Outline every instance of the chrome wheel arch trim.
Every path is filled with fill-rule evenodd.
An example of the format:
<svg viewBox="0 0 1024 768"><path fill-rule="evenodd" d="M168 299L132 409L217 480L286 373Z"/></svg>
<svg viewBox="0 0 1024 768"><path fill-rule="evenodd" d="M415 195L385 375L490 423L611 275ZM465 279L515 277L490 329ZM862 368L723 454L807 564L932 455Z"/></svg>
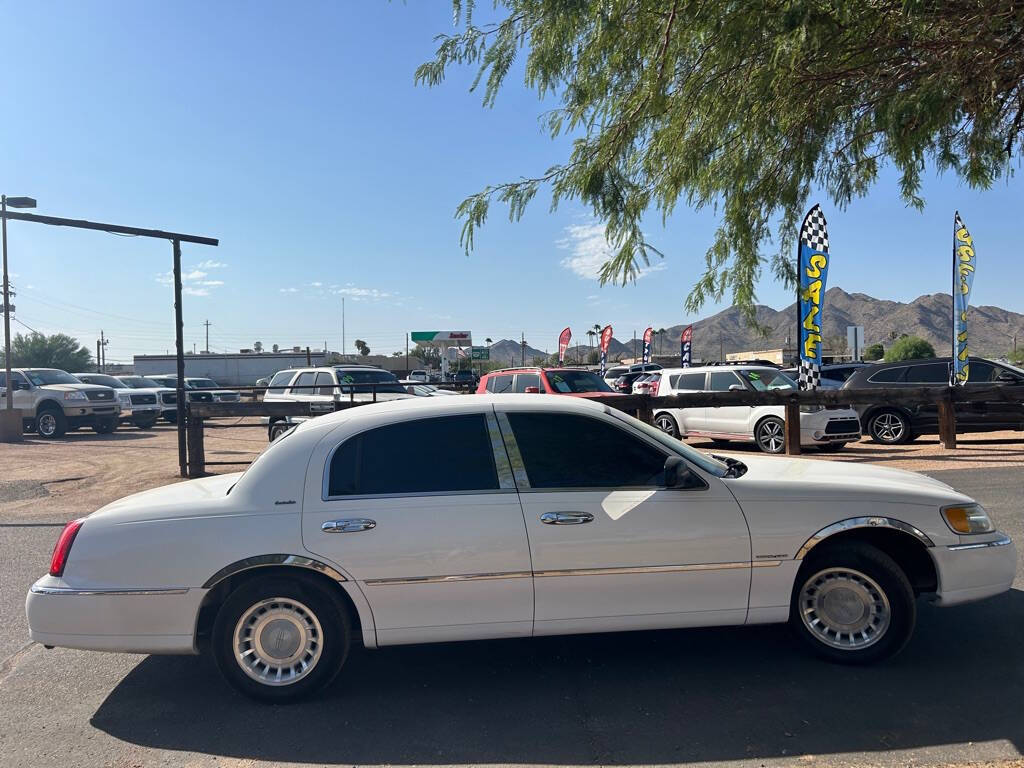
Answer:
<svg viewBox="0 0 1024 768"><path fill-rule="evenodd" d="M202 588L211 589L227 578L241 572L257 568L273 566L287 566L310 570L321 573L340 583L347 582L347 578L333 567L315 559L305 556L285 554L269 554L249 557L230 564L219 570L203 583Z"/></svg>
<svg viewBox="0 0 1024 768"><path fill-rule="evenodd" d="M922 531L914 526L894 518L875 516L864 516L851 518L833 523L823 528L810 537L802 546L793 558L800 561L817 545L828 538L838 533L859 528L886 528L899 531L912 536L926 547L931 548L935 547L934 542Z"/></svg>

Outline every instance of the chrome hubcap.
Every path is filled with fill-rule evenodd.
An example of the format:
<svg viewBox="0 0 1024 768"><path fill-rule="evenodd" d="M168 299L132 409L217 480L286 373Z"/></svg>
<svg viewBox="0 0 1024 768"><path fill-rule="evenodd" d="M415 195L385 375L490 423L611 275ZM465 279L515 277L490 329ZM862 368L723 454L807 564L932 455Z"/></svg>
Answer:
<svg viewBox="0 0 1024 768"><path fill-rule="evenodd" d="M899 440L904 433L904 425L901 419L897 415L890 413L883 413L876 417L873 423L875 436L881 440L887 442L893 442Z"/></svg>
<svg viewBox="0 0 1024 768"><path fill-rule="evenodd" d="M882 638L890 625L891 613L888 599L878 584L865 574L846 568L829 568L821 571L808 579L800 593L800 615L805 626L817 640L831 647L844 650L856 650L871 646Z"/></svg>
<svg viewBox="0 0 1024 768"><path fill-rule="evenodd" d="M39 417L38 424L39 431L44 435L49 436L54 434L56 430L56 418L51 414L44 414Z"/></svg>
<svg viewBox="0 0 1024 768"><path fill-rule="evenodd" d="M656 426L663 432L672 436L675 436L676 432L674 424L670 418L666 417L659 417L656 421Z"/></svg>
<svg viewBox="0 0 1024 768"><path fill-rule="evenodd" d="M784 430L782 425L775 421L767 421L760 426L759 431L759 443L766 452L773 453L778 453L782 451L784 447Z"/></svg>
<svg viewBox="0 0 1024 768"><path fill-rule="evenodd" d="M275 597L263 600L249 608L237 622L234 633L234 650L236 661L248 676L265 685L282 686L297 682L312 671L321 657L323 646L322 629L317 618L305 605L291 598Z"/></svg>

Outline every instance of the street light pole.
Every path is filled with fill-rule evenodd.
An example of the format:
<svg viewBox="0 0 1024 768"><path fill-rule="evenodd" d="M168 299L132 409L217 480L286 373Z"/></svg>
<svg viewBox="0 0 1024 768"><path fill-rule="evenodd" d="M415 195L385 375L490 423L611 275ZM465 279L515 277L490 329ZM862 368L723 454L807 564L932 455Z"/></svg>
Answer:
<svg viewBox="0 0 1024 768"><path fill-rule="evenodd" d="M0 200L0 209L2 211L2 256L3 303L4 307L3 315L4 323L5 345L4 349L5 355L5 411L13 412L13 385L11 367L10 299L7 248L7 199L6 195L1 195Z"/></svg>

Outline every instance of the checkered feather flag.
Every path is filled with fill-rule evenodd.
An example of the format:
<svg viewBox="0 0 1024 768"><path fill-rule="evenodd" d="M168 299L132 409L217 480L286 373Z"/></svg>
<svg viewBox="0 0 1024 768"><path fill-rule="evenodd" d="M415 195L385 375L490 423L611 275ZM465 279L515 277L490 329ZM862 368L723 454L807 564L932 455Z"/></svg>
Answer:
<svg viewBox="0 0 1024 768"><path fill-rule="evenodd" d="M803 222L799 237L798 260L799 297L798 304L798 334L799 356L798 383L801 390L817 389L820 384L821 356L822 305L828 266L830 260L827 223L820 206L816 204L810 209Z"/></svg>

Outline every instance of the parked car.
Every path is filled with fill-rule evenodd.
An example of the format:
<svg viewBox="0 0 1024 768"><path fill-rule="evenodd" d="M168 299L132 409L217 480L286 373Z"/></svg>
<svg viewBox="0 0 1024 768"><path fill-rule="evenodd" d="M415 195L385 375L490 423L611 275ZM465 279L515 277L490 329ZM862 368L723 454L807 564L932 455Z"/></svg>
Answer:
<svg viewBox="0 0 1024 768"><path fill-rule="evenodd" d="M414 397L400 383L393 373L375 367L359 365L341 365L335 366L291 369L275 374L263 398L263 402L309 402L313 416L335 411L335 396L354 402L384 401ZM260 422L268 426L268 438L272 443L293 426L311 417L293 416L289 417L263 417Z"/></svg>
<svg viewBox="0 0 1024 768"><path fill-rule="evenodd" d="M819 389L838 389L855 372L870 365L869 363L851 362L850 363L830 364L822 365L820 370ZM798 368L793 367L782 370L785 374L797 382L799 375Z"/></svg>
<svg viewBox="0 0 1024 768"><path fill-rule="evenodd" d="M410 379L405 379L398 382L403 385L409 394L419 396L446 396L457 395L460 393L450 390L442 389L435 385L423 383L418 380Z"/></svg>
<svg viewBox="0 0 1024 768"><path fill-rule="evenodd" d="M596 373L580 368L557 368L523 367L519 368L502 369L485 374L479 383L476 390L477 394L492 393L560 394L578 397L590 397L615 394L605 381Z"/></svg>
<svg viewBox="0 0 1024 768"><path fill-rule="evenodd" d="M945 607L999 594L1011 588L1018 562L1015 546L973 499L931 478L881 467L782 457L714 458L618 411L580 399L539 395L418 398L351 409L305 422L271 445L247 471L174 484L121 499L63 528L46 574L30 587L25 606L32 640L45 647L160 654L210 652L228 682L247 695L278 702L308 695L336 678L355 641L370 649L388 645L631 630L788 622L805 647L828 660L862 665L898 654L913 634L918 595ZM411 447L431 446L400 463ZM979 621L973 632L983 637L989 625Z"/></svg>
<svg viewBox="0 0 1024 768"><path fill-rule="evenodd" d="M879 404L856 406L864 432L875 442L886 444L903 444L923 434L936 434L938 430L938 412L936 403L922 403L914 406ZM843 389L934 387L948 386L950 361L948 357L877 364L859 369L843 385ZM1024 429L1024 405L1021 401L999 399L990 402L954 403L957 433ZM1024 384L1024 369L973 356L969 362L969 377L965 387L1017 385Z"/></svg>
<svg viewBox="0 0 1024 768"><path fill-rule="evenodd" d="M193 391L194 388L189 385L187 377L184 382L186 402L211 403L214 401L213 393L208 391ZM176 404L177 382L177 377L174 375L152 375L147 377L161 386L174 390ZM170 410L165 408L161 416L170 423L176 423L177 419L177 409Z"/></svg>
<svg viewBox="0 0 1024 768"><path fill-rule="evenodd" d="M176 389L164 386L153 380L146 377L135 375L124 375L117 378L130 388L156 391L160 408L160 417L171 423L176 423L177 407Z"/></svg>
<svg viewBox="0 0 1024 768"><path fill-rule="evenodd" d="M117 377L98 373L73 373L74 377L84 383L106 386L114 389L120 410L119 419L120 423L129 423L141 429L151 429L160 418L159 387L147 390L129 387Z"/></svg>
<svg viewBox="0 0 1024 768"><path fill-rule="evenodd" d="M427 371L423 369L417 369L410 372L407 378L412 381L423 383L427 383L430 381L429 376Z"/></svg>
<svg viewBox="0 0 1024 768"><path fill-rule="evenodd" d="M623 374L614 379L612 386L615 391L626 394L632 393L632 389L633 383L651 371L657 371L662 370L662 365L652 363L631 365Z"/></svg>
<svg viewBox="0 0 1024 768"><path fill-rule="evenodd" d="M657 396L662 375L660 371L646 373L634 381L632 387L632 394L643 394L653 396Z"/></svg>
<svg viewBox="0 0 1024 768"><path fill-rule="evenodd" d="M37 432L43 438L58 438L83 426L91 427L96 434L108 434L116 429L119 417L119 407L114 390L109 387L84 384L66 371L48 368L11 368L12 381L9 393L5 372L0 369L0 408L6 408L6 397L11 396L13 408L21 412L24 430Z"/></svg>
<svg viewBox="0 0 1024 768"><path fill-rule="evenodd" d="M661 430L674 437L705 437L720 443L735 441L752 442L763 452L776 454L784 451L784 406L769 405L680 408L658 408L655 402L654 422ZM796 388L796 383L776 367L747 365L731 366L718 365L663 370L658 395L665 396L693 392L761 391ZM800 406L801 445L814 446L823 451L838 451L847 443L861 439L860 424L855 411L846 407Z"/></svg>
<svg viewBox="0 0 1024 768"><path fill-rule="evenodd" d="M628 372L629 370L629 366L621 365L618 365L607 368L603 377L610 385L620 376Z"/></svg>
<svg viewBox="0 0 1024 768"><path fill-rule="evenodd" d="M452 383L472 386L476 386L479 379L474 371L467 369L460 369L462 370L457 370L450 374Z"/></svg>
<svg viewBox="0 0 1024 768"><path fill-rule="evenodd" d="M187 386L191 389L202 390L212 390L213 402L239 402L241 398L240 393L236 391L228 389L220 389L220 385L212 379L205 377L186 377L185 381Z"/></svg>

